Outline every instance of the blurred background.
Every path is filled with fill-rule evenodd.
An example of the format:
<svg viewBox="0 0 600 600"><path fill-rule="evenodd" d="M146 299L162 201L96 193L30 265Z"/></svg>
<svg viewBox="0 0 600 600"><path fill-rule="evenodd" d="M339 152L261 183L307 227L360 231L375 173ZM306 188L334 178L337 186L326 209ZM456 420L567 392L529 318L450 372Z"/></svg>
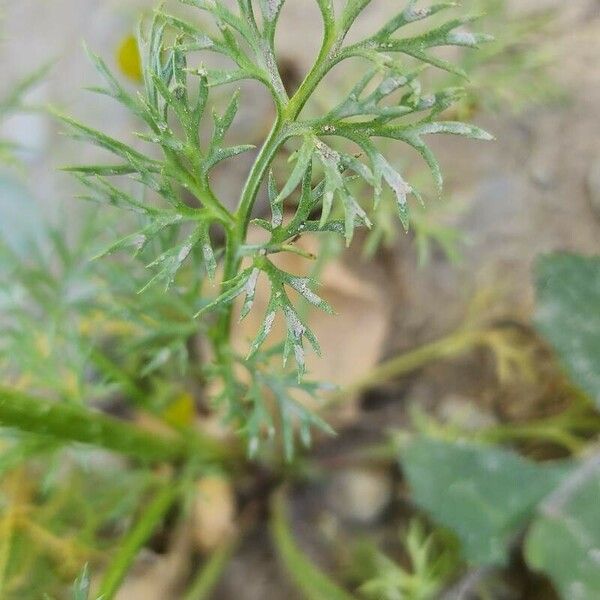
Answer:
<svg viewBox="0 0 600 600"><path fill-rule="evenodd" d="M393 206L348 252L336 247L323 277L324 293L341 315L334 321L314 315L325 358L310 364L313 377L347 387L381 362L457 331L468 321L528 323L534 307L532 264L540 254L557 250L596 255L600 249L600 8L599 0L463 0L466 11L485 13L477 30L491 32L497 40L476 53L462 51L455 57L471 76L467 94L453 116L479 125L497 137L495 143L483 144L455 138L432 140L447 180L442 199L430 192L408 235L392 224ZM96 241L85 237L96 210L73 199L81 191L75 179L59 169L67 164L93 162L101 155L91 145L79 144L61 134L61 126L42 108L51 105L118 138L131 141L138 125L118 104L83 90L99 80L83 49L83 42L104 58L133 91L138 84L130 41L141 13L153 6L152 0L3 0L0 7L0 99L38 68L51 65L24 97L25 110L10 111L0 126L0 138L18 142L17 165L0 168L0 233L12 255L28 260L32 239L50 249L49 229L63 232L81 258L92 255L119 225L109 214ZM345 553L347 540L362 536L393 549L399 531L406 531L413 511L399 475L385 460L365 464L353 458L360 445L379 444L383 431L407 428L414 405L428 417L472 427L500 422L518 423L552 413L556 402L539 383L519 376L498 377L498 352L476 352L450 362L435 362L409 374L359 390L338 412L338 438L320 441L315 451L322 473L290 494L292 521L303 546L316 562L354 582L360 570ZM61 478L60 459L41 468L43 483L34 493L0 460L5 509L12 497L32 506L46 493L41 515L10 559L0 551L0 570L5 587L0 598L38 599L46 592L58 599L86 560L102 562L101 550L87 551L92 535L79 539L84 524L70 525L57 514L85 509L49 493ZM243 498L270 492L260 473L245 474L244 481L204 482L213 508L200 508L191 537L168 523L142 556L117 598L125 600L178 599L195 568L216 544L201 541L230 531ZM211 597L220 600L276 600L300 597L280 569L264 521L259 520L224 567L225 575ZM145 489L144 475L121 477L122 464L90 452L74 460L84 465L82 479L70 484L71 494L93 495L90 485L102 486L100 505L126 517L112 525L120 533ZM288 0L277 41L281 69L290 87L298 84L317 53L319 13L310 0ZM266 96L252 87L245 87L234 137L258 145L269 130L272 108ZM517 558L496 577L504 582L488 598L557 599L549 582L537 580ZM245 159L217 171L215 186L233 205L250 163ZM388 156L426 189L432 188L428 171L407 149L393 147ZM361 31L368 32L399 4L375 0L360 22ZM31 372L21 388L39 390L40 367L32 361ZM56 386L69 385L74 398L82 393L65 370ZM237 334L242 343L258 325L251 320ZM76 284L72 293L85 303L88 284ZM84 480L95 460L106 475ZM437 595L392 596L379 592L371 598L433 598ZM316 101L333 106L336 86ZM46 369L55 370L53 359L40 352ZM342 89L347 73L335 73ZM30 564L22 557L30 551L35 557ZM10 296L8 282L0 295Z"/></svg>

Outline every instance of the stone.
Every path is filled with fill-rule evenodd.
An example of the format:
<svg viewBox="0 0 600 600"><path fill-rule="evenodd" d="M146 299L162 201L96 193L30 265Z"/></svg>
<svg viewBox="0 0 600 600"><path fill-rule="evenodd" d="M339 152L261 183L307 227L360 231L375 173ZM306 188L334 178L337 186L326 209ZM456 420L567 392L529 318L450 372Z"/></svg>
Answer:
<svg viewBox="0 0 600 600"><path fill-rule="evenodd" d="M344 470L334 475L328 491L328 498L331 508L343 518L363 524L370 524L380 518L392 499L393 493L393 483L388 473L382 470L357 468Z"/></svg>

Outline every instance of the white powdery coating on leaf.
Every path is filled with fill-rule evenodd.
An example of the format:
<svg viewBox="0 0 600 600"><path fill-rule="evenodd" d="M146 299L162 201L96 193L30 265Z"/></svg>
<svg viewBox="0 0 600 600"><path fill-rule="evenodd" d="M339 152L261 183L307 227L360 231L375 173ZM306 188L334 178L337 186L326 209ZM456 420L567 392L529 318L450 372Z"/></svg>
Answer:
<svg viewBox="0 0 600 600"><path fill-rule="evenodd" d="M420 127L419 133L423 135L443 133L466 136L471 138L484 140L488 141L494 139L491 135L481 129L458 122L445 122L437 123L433 122Z"/></svg>
<svg viewBox="0 0 600 600"><path fill-rule="evenodd" d="M270 21L273 21L277 16L281 7L283 0L264 0L263 4L265 8L265 18Z"/></svg>
<svg viewBox="0 0 600 600"><path fill-rule="evenodd" d="M421 98L419 107L421 110L425 110L430 108L433 107L436 101L436 97L434 94L431 94L424 96Z"/></svg>
<svg viewBox="0 0 600 600"><path fill-rule="evenodd" d="M432 11L428 8L419 8L409 7L404 11L403 16L405 21L409 23L426 18Z"/></svg>
<svg viewBox="0 0 600 600"><path fill-rule="evenodd" d="M212 247L208 244L204 244L202 247L202 251L204 259L207 262L212 262L214 258L214 253Z"/></svg>
<svg viewBox="0 0 600 600"><path fill-rule="evenodd" d="M382 82L379 88L380 93L384 95L388 95L407 83L407 78L403 76L397 76L388 78Z"/></svg>
<svg viewBox="0 0 600 600"><path fill-rule="evenodd" d="M214 41L209 37L205 35L197 35L195 38L196 45L194 46L199 50L212 48L214 45Z"/></svg>
<svg viewBox="0 0 600 600"><path fill-rule="evenodd" d="M193 245L192 243L186 243L181 249L178 254L177 258L177 262L180 263L184 261L188 256L190 253L192 249Z"/></svg>
<svg viewBox="0 0 600 600"><path fill-rule="evenodd" d="M284 310L288 331L288 335L291 339L295 359L300 368L303 369L305 364L305 352L302 343L302 338L306 331L306 328L295 313L290 307L286 307Z"/></svg>
<svg viewBox="0 0 600 600"><path fill-rule="evenodd" d="M281 205L276 203L271 204L272 210L272 226L277 227L281 226L283 222L283 213Z"/></svg>
<svg viewBox="0 0 600 600"><path fill-rule="evenodd" d="M248 296L248 298L254 298L255 294L256 286L259 274L259 268L254 268L248 280L245 285L245 292Z"/></svg>
<svg viewBox="0 0 600 600"><path fill-rule="evenodd" d="M147 239L145 235L143 234L138 234L133 240L133 245L137 250L141 250L142 248L145 244Z"/></svg>
<svg viewBox="0 0 600 600"><path fill-rule="evenodd" d="M309 280L302 278L294 278L290 280L290 285L310 303L316 306L320 306L323 304L323 300L309 288Z"/></svg>
<svg viewBox="0 0 600 600"><path fill-rule="evenodd" d="M305 353L303 347L299 344L294 344L294 354L297 364L303 366L305 363Z"/></svg>
<svg viewBox="0 0 600 600"><path fill-rule="evenodd" d="M290 332L291 332L296 340L299 340L304 334L306 330L305 326L303 324L293 310L288 307L284 311Z"/></svg>
<svg viewBox="0 0 600 600"><path fill-rule="evenodd" d="M448 34L446 41L450 44L454 44L464 46L476 46L478 42L477 38L473 33L469 32L464 32L456 31Z"/></svg>
<svg viewBox="0 0 600 600"><path fill-rule="evenodd" d="M250 438L248 446L248 453L250 457L255 457L258 451L260 446L260 442L258 437L254 436L255 437Z"/></svg>
<svg viewBox="0 0 600 600"><path fill-rule="evenodd" d="M585 585L580 581L574 581L569 584L569 591L571 600L584 600L587 598L586 589Z"/></svg>
<svg viewBox="0 0 600 600"><path fill-rule="evenodd" d="M273 310L272 312L270 312L266 315L263 328L264 328L264 332L265 336L269 334L273 326L276 314Z"/></svg>
<svg viewBox="0 0 600 600"><path fill-rule="evenodd" d="M319 153L323 158L325 160L331 163L335 163L331 166L339 167L340 162L341 158L339 153L331 148L320 140L317 140L315 145Z"/></svg>
<svg viewBox="0 0 600 600"><path fill-rule="evenodd" d="M261 41L261 46L263 50L265 65L270 76L271 82L277 91L285 95L285 91L279 75L279 71L276 60L270 47L265 40Z"/></svg>
<svg viewBox="0 0 600 600"><path fill-rule="evenodd" d="M394 192L397 198L399 204L403 206L407 203L407 195L413 192L412 188L390 164L380 155L379 160L379 164L383 177L387 183Z"/></svg>
<svg viewBox="0 0 600 600"><path fill-rule="evenodd" d="M329 190L324 193L323 198L323 206L327 206L329 207L333 204L334 196L334 191Z"/></svg>

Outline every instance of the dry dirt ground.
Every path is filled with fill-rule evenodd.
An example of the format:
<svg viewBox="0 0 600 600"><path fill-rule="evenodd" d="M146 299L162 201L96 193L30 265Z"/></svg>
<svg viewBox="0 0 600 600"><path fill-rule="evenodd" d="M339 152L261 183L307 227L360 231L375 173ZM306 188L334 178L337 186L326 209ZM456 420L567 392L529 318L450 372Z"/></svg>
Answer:
<svg viewBox="0 0 600 600"><path fill-rule="evenodd" d="M468 235L463 264L452 268L444 257L436 253L427 269L418 268L411 237L402 237L367 280L378 287L392 318L386 325L383 355L391 355L447 333L461 321L469 296L479 288L502 289L503 314L517 318L527 317L532 307L531 265L537 254L557 249L591 253L600 251L600 3L595 0L578 0L566 3L542 0L514 2L515 8L553 6L560 10L560 25L552 42L555 59L550 70L567 93L568 102L533 108L515 116L508 111L479 117L478 123L496 135L497 142L485 146L455 139L435 141L451 193L464 207L453 223ZM0 46L0 80L8 82L47 59L59 58L49 79L36 94L36 100L53 102L92 122L101 109L104 123L115 133L131 130L127 116L83 95L78 89L94 81L94 75L81 50L81 38L103 54L111 57L118 42L131 28L137 8L146 3L91 0L5 0L2 13L5 42ZM405 424L407 403L417 401L433 410L444 403L469 403L490 409L489 372L480 356L433 366L410 379L368 397L360 421L318 451L324 457L337 457L359 440L374 440L386 427ZM381 512L347 514L346 506L354 501L356 479L366 474L339 468L333 480L298 491L293 500L296 530L309 552L326 565L328 557L322 555L318 541L323 521L346 532L377 526ZM12 121L10 129L28 136L34 151L29 160L30 188L36 207L52 217L73 193L72 182L48 168L66 162L74 147L57 135L56 127L42 116ZM250 535L232 562L214 598L221 600L291 600L296 597L278 567L264 528ZM302 73L313 55L305 33L317 19L307 0L292 0L285 18L292 26L280 41L282 52ZM373 488L374 502L398 492L393 476L376 474L360 479L362 492ZM511 598L534 598L517 585ZM364 26L380 15L372 12Z"/></svg>

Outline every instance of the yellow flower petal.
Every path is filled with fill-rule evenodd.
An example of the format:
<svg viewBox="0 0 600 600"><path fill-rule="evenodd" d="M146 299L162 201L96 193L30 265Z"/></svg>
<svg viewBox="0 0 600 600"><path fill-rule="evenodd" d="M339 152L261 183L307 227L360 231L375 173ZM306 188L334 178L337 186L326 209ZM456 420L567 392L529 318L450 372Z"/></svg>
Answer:
<svg viewBox="0 0 600 600"><path fill-rule="evenodd" d="M138 83L142 81L142 67L138 44L134 35L128 35L123 40L119 46L117 52L117 62L122 73L134 81Z"/></svg>

